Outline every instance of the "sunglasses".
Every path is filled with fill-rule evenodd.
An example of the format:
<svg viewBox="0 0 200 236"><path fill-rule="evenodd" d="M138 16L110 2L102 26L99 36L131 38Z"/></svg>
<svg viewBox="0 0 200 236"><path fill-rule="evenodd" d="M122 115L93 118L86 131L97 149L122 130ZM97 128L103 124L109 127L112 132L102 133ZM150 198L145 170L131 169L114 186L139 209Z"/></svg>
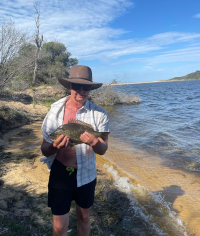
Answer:
<svg viewBox="0 0 200 236"><path fill-rule="evenodd" d="M71 83L71 87L73 90L77 90L76 91L81 89L81 86L84 91L89 91L91 89L91 85L79 84Z"/></svg>

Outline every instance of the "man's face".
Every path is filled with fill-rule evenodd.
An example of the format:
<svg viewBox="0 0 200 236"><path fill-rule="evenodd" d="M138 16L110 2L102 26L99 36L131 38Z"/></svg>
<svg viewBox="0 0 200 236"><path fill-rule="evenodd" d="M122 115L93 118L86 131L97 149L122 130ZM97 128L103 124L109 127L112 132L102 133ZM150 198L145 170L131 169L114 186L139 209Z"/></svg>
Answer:
<svg viewBox="0 0 200 236"><path fill-rule="evenodd" d="M81 103L84 104L88 97L89 93L91 89L91 86L90 85L80 84L71 83L70 85L71 95L76 101Z"/></svg>

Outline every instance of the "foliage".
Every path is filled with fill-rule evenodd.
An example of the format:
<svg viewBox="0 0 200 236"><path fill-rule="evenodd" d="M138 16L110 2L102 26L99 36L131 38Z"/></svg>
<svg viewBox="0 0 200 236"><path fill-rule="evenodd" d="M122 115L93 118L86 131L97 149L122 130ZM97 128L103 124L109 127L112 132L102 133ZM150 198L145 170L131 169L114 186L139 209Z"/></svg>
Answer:
<svg viewBox="0 0 200 236"><path fill-rule="evenodd" d="M52 75L56 77L57 78L66 77L64 76L68 75L68 70L70 70L66 67L64 65L62 62L56 61L55 64L49 65L47 68L48 72L51 78L52 76Z"/></svg>
<svg viewBox="0 0 200 236"><path fill-rule="evenodd" d="M66 48L64 44L57 42L47 42L49 43L44 43L41 49L42 51L49 52L50 56L49 58L53 61L55 61L55 59L56 57L65 53L66 53Z"/></svg>
<svg viewBox="0 0 200 236"><path fill-rule="evenodd" d="M36 50L36 46L30 43L30 42L26 42L22 44L18 51L18 57L28 57L26 58L30 57L31 54L35 54Z"/></svg>
<svg viewBox="0 0 200 236"><path fill-rule="evenodd" d="M32 85L38 85L42 83L47 83L54 84L58 77L64 77L69 75L69 71L71 66L78 64L78 60L75 58L71 58L71 53L67 51L67 49L65 45L59 42L47 42L42 45L43 37L39 38L39 17L38 19L40 13L37 9L37 5L35 8L37 14L36 21L37 31L35 35L31 37L29 37L27 32L17 28L12 20L5 20L1 23L0 32L0 94L2 94L7 87L14 91L22 91L31 86Z"/></svg>
<svg viewBox="0 0 200 236"><path fill-rule="evenodd" d="M0 39L1 37L0 44L0 92L2 92L4 88L10 81L10 79L14 78L19 72L23 70L26 65L26 64L18 60L14 60L18 55L19 48L26 42L28 38L27 33L15 27L14 22L10 20L4 20L1 25L0 30Z"/></svg>
<svg viewBox="0 0 200 236"><path fill-rule="evenodd" d="M58 78L68 76L70 67L77 64L78 60L75 58L70 58L71 54L67 50L64 44L56 42L47 42L49 43L44 43L40 52L40 59L38 60L37 77L36 85L39 85L43 83L55 84ZM14 91L18 91L23 90L28 88L32 85L32 81L33 73L35 65L35 54L38 48L33 44L29 42L24 42L19 48L17 56L12 60L18 65L20 64L25 65L22 70L18 71L14 77L10 81L9 87L10 85Z"/></svg>
<svg viewBox="0 0 200 236"><path fill-rule="evenodd" d="M199 80L200 78L200 71L196 71L196 72L191 73L181 77L175 77L169 80Z"/></svg>
<svg viewBox="0 0 200 236"><path fill-rule="evenodd" d="M75 65L78 64L78 60L75 58L70 58L71 54L71 53L67 51L67 49L64 44L57 42L47 42L49 43L44 43L41 49L41 51L44 55L45 54L49 56L42 59L41 59L40 63L45 66L46 66L49 77L53 77L52 76L57 78L67 76L69 75L69 71L70 67Z"/></svg>
<svg viewBox="0 0 200 236"><path fill-rule="evenodd" d="M48 108L52 107L51 106L51 104L52 104L60 99L59 97L54 97L56 98L44 98L42 101L42 105L47 107Z"/></svg>

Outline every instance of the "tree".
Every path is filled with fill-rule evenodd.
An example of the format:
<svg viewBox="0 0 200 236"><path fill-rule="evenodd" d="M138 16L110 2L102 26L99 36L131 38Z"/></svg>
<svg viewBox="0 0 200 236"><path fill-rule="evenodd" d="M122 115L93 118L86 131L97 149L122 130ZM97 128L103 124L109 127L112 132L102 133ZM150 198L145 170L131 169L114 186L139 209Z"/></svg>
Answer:
<svg viewBox="0 0 200 236"><path fill-rule="evenodd" d="M38 67L39 55L43 40L43 35L40 36L39 28L40 26L40 9L39 11L36 4L34 4L35 12L36 12L36 16L35 20L36 26L35 43L37 48L35 56L35 65L34 69L32 85L34 85L36 81Z"/></svg>
<svg viewBox="0 0 200 236"><path fill-rule="evenodd" d="M2 23L0 31L0 91L1 93L4 89L4 88L17 73L23 69L26 65L24 64L20 64L18 63L19 61L13 59L18 55L19 48L26 42L28 38L28 34L25 32L15 27L14 22L10 20L8 21L4 20Z"/></svg>
<svg viewBox="0 0 200 236"><path fill-rule="evenodd" d="M65 76L66 74L67 72L68 74L68 68L63 65L63 63L56 61L58 62L54 62L56 63L48 67L48 71L51 79L52 75L56 77L56 78L60 78Z"/></svg>
<svg viewBox="0 0 200 236"><path fill-rule="evenodd" d="M64 76L68 76L70 67L78 64L78 60L75 58L70 58L71 54L71 53L67 51L67 49L65 45L59 42L50 42L42 44L41 53L48 55L48 56L43 58L40 62L42 64L47 66L47 71L50 77L54 76L57 78Z"/></svg>
<svg viewBox="0 0 200 236"><path fill-rule="evenodd" d="M51 60L54 61L55 59L55 57L60 56L58 55L64 54L66 53L66 49L67 49L64 44L57 42L47 42L49 43L44 43L42 47L42 51L48 52L50 55Z"/></svg>
<svg viewBox="0 0 200 236"><path fill-rule="evenodd" d="M18 54L19 57L30 57L31 54L33 58L33 55L36 50L36 46L30 43L31 42L27 42L23 44L22 45L19 49Z"/></svg>

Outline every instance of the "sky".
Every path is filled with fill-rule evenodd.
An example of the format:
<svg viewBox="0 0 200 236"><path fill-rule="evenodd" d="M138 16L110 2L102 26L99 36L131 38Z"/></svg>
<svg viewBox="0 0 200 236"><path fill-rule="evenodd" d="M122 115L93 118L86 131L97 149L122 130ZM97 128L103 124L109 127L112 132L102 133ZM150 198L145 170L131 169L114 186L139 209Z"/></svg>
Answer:
<svg viewBox="0 0 200 236"><path fill-rule="evenodd" d="M40 33L43 35L45 42L54 41L58 41L64 44L71 55L79 60L79 64L91 67L93 74L93 80L96 82L109 83L114 79L120 82L144 82L170 79L174 77L181 76L200 70L200 0L41 0L35 2L40 10ZM15 22L15 26L23 30L28 30L29 34L34 34L35 30L35 13L33 5L33 1L25 0L0 0L0 21L11 19Z"/></svg>

